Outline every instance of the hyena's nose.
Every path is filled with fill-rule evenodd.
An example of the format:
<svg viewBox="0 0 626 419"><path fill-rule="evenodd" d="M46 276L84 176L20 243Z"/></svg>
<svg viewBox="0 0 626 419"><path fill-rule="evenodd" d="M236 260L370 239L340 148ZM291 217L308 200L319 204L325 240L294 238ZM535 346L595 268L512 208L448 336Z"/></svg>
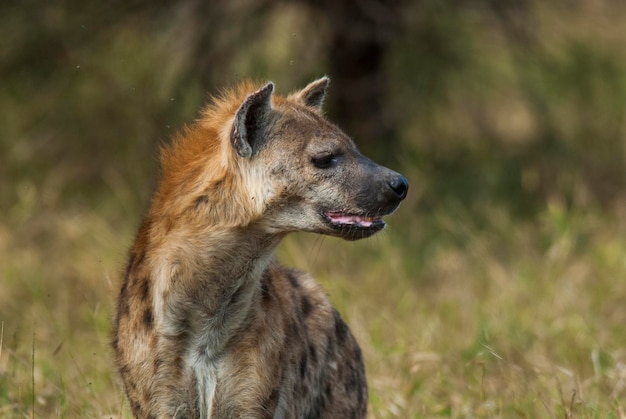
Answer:
<svg viewBox="0 0 626 419"><path fill-rule="evenodd" d="M408 181L403 175L399 175L388 183L390 187L395 193L400 200L404 199L407 195L409 184L408 186Z"/></svg>

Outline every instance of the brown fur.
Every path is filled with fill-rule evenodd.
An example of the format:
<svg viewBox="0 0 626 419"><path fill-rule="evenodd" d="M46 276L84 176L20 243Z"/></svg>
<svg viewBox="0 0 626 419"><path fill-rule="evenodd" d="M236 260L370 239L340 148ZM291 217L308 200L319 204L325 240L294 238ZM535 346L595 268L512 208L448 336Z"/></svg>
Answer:
<svg viewBox="0 0 626 419"><path fill-rule="evenodd" d="M261 87L247 82L215 99L202 113L202 117L176 137L161 153L162 174L156 193L133 246L119 298L112 339L118 368L135 417L220 418L365 417L368 391L359 346L319 285L307 274L280 266L271 255L283 236L292 231L302 230L334 235L352 240L368 236L383 228L379 217L393 211L406 194L406 179L362 157L347 136L324 119L320 110L328 80L324 78L287 97L274 96L271 83ZM342 215L366 217L344 224L328 219ZM331 167L324 167L329 153L336 157Z"/></svg>

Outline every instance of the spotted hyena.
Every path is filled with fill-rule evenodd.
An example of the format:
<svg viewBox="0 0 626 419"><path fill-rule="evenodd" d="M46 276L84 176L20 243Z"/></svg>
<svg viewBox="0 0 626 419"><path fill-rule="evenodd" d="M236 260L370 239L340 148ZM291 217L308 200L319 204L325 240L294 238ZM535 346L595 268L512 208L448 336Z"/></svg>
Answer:
<svg viewBox="0 0 626 419"><path fill-rule="evenodd" d="M386 226L381 217L392 213L407 194L408 184L404 177L362 156L349 137L323 117L321 107L329 81L325 76L288 97L273 95L274 85L245 83L213 100L197 121L182 131L161 153L162 172L158 186L132 248L119 298L113 333L113 344L118 369L133 413L136 417L217 418L353 418L366 416L367 387L360 347L318 283L306 273L281 266L272 256L277 245L288 232L307 231L355 240L373 235Z"/></svg>

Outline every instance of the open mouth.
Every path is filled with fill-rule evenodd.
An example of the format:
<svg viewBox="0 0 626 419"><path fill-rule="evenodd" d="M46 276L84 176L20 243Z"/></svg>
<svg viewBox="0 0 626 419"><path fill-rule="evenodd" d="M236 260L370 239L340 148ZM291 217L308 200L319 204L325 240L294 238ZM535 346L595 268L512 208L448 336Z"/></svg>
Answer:
<svg viewBox="0 0 626 419"><path fill-rule="evenodd" d="M332 224L340 226L347 226L345 225L368 228L374 226L380 225L384 226L385 222L379 217L371 217L355 215L350 215L341 213L331 212L325 212L325 216Z"/></svg>
<svg viewBox="0 0 626 419"><path fill-rule="evenodd" d="M356 239L368 237L381 230L385 227L385 223L381 217L374 217L362 215L356 215L329 211L323 213L326 220L334 229L338 230L340 235L347 239Z"/></svg>

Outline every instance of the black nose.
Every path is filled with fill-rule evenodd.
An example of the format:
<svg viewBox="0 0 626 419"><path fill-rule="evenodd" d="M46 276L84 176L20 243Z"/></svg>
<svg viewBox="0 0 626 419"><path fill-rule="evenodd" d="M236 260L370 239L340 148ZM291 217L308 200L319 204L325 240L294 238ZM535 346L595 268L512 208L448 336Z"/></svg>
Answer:
<svg viewBox="0 0 626 419"><path fill-rule="evenodd" d="M408 190L408 180L403 176L401 175L389 182L389 185L396 194L398 198L402 200L406 197Z"/></svg>

